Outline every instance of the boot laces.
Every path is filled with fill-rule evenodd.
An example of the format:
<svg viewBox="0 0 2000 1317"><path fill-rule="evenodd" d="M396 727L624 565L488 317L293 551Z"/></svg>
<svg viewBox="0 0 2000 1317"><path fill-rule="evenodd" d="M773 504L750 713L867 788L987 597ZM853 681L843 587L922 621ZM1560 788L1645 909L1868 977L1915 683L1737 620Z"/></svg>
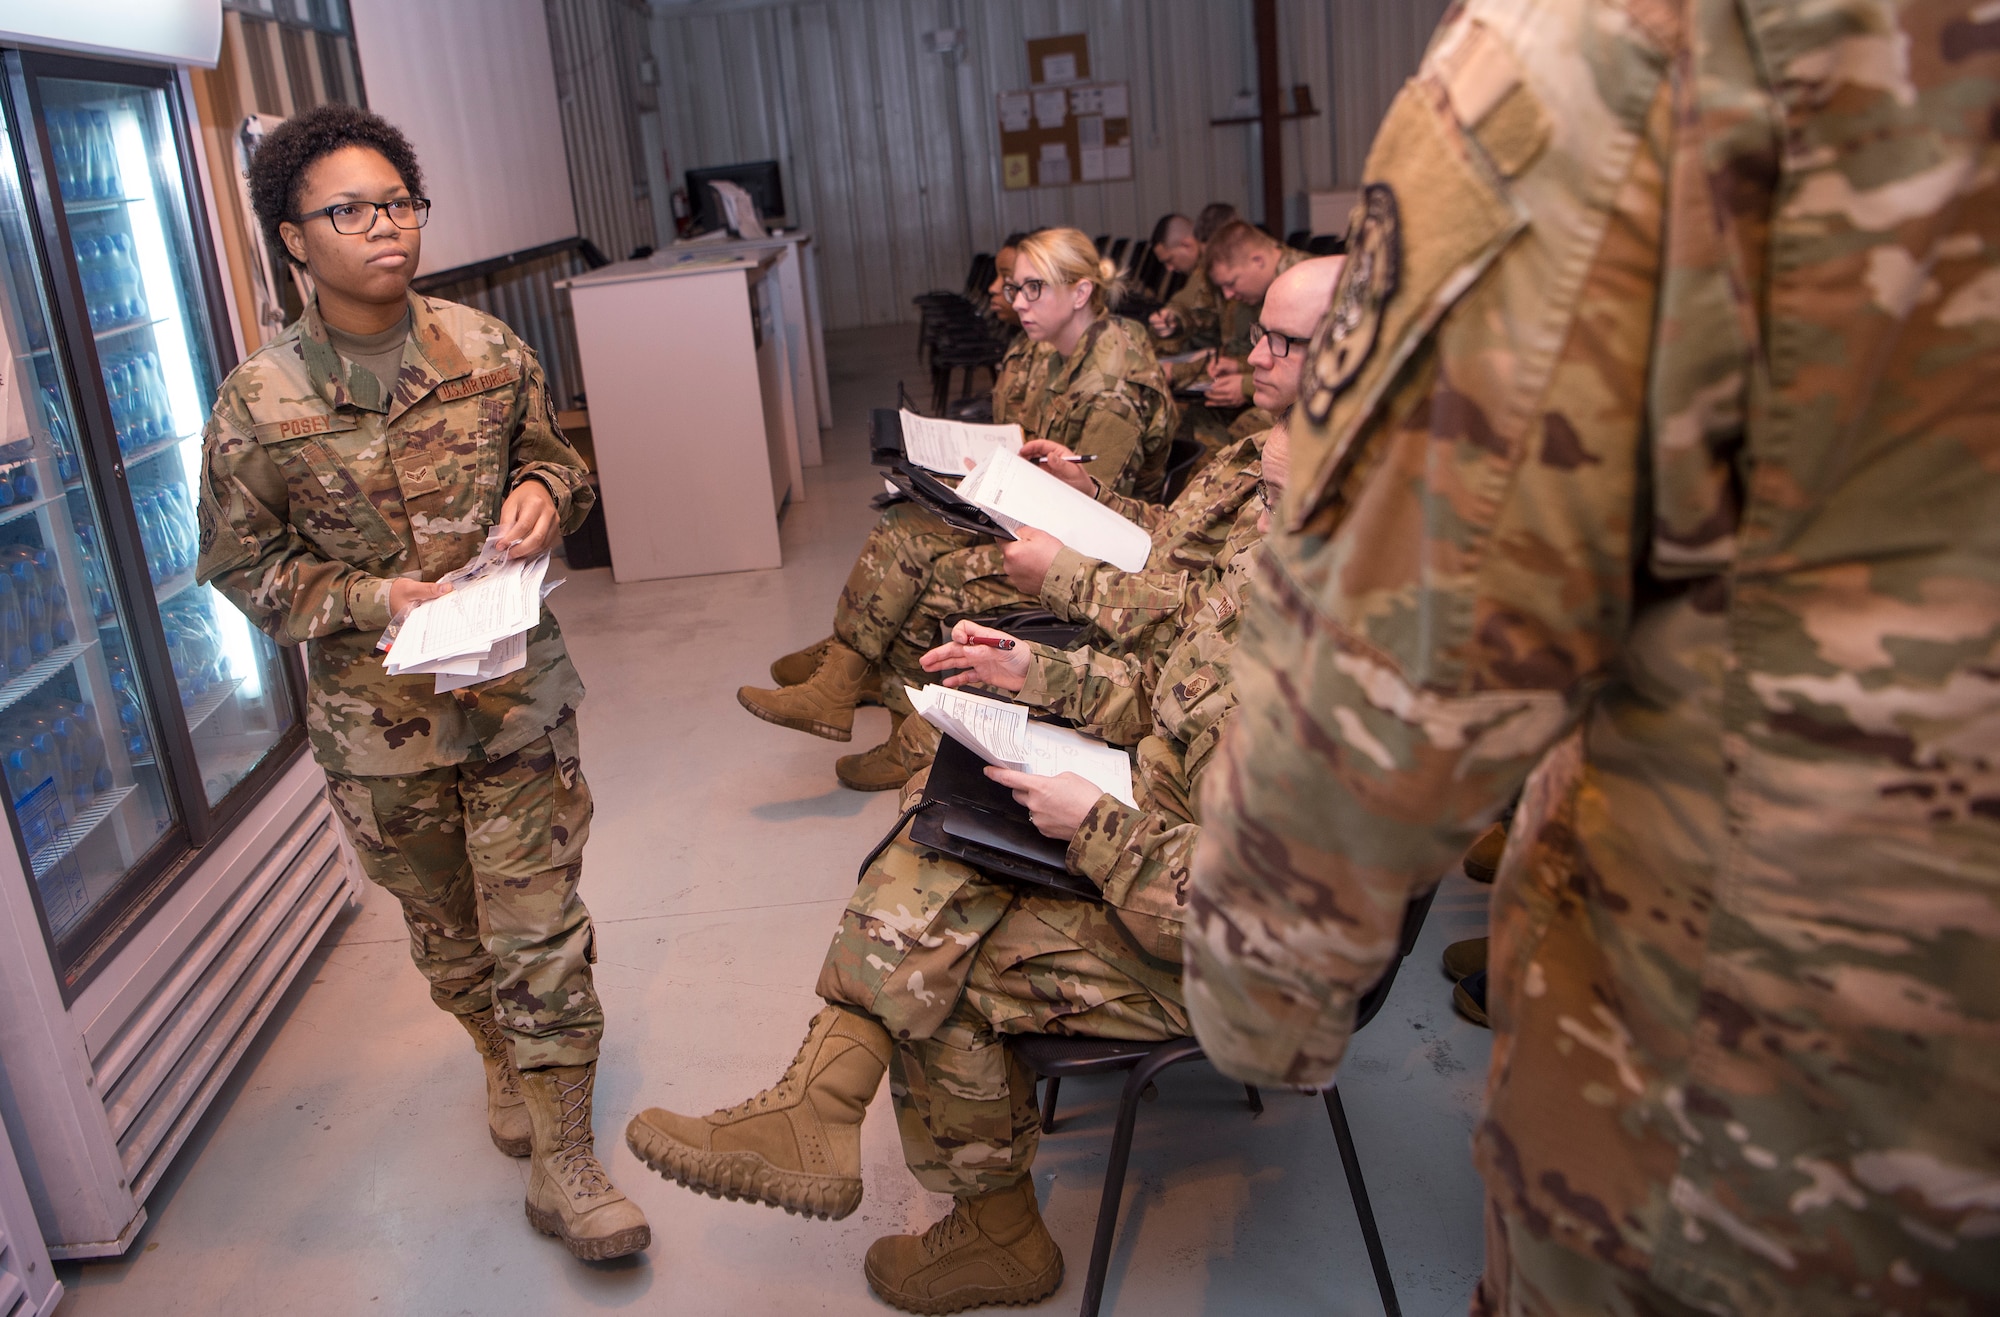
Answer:
<svg viewBox="0 0 2000 1317"><path fill-rule="evenodd" d="M507 1099L518 1099L520 1095L517 1070L511 1058L511 1048L496 1019L489 1015L480 1019L479 1023L482 1036L487 1044L488 1054L500 1064L500 1094Z"/></svg>
<svg viewBox="0 0 2000 1317"><path fill-rule="evenodd" d="M556 1076L553 1085L558 1117L558 1150L551 1160L563 1184L581 1196L597 1196L611 1191L612 1185L593 1149L593 1139L589 1125L592 1077L587 1070L579 1079L570 1082Z"/></svg>
<svg viewBox="0 0 2000 1317"><path fill-rule="evenodd" d="M933 1260L948 1253L977 1236L979 1232L966 1209L967 1200L955 1197L952 1211L929 1227L920 1239L920 1248L926 1260Z"/></svg>
<svg viewBox="0 0 2000 1317"><path fill-rule="evenodd" d="M809 1050L813 1036L813 1030L810 1026L806 1037L802 1042L795 1057L777 1083L745 1100L718 1113L723 1118L735 1118L763 1112L769 1109L777 1094L788 1089L794 1079L809 1062Z"/></svg>

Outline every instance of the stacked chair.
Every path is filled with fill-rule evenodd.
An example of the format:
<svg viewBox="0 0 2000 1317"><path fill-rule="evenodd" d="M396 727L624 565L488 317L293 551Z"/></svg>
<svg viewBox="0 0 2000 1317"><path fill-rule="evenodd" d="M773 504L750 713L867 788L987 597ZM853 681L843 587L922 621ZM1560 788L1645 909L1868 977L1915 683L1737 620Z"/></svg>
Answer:
<svg viewBox="0 0 2000 1317"><path fill-rule="evenodd" d="M988 313L987 290L997 270L991 253L979 253L974 257L962 291L934 290L912 299L920 314L918 353L920 362L929 365L933 386L931 414L976 421L990 416L990 399L970 397L975 376L983 369L992 380L1011 339L1011 331ZM950 395L953 372L963 373L957 404Z"/></svg>

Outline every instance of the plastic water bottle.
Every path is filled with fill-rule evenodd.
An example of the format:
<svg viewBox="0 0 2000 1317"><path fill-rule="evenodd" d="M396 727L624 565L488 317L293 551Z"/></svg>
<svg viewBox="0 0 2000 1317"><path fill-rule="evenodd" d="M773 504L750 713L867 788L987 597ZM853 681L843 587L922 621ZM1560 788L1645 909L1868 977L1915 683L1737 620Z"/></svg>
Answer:
<svg viewBox="0 0 2000 1317"><path fill-rule="evenodd" d="M113 777L107 759L105 741L97 726L92 706L84 702L69 702L62 707L72 720L78 732L77 749L86 770L93 794L101 794L113 785Z"/></svg>
<svg viewBox="0 0 2000 1317"><path fill-rule="evenodd" d="M73 122L67 111L50 107L45 116L57 177L59 194L65 198L73 198L76 194L74 156L71 140Z"/></svg>
<svg viewBox="0 0 2000 1317"><path fill-rule="evenodd" d="M91 131L91 196L101 199L115 198L122 195L112 132L108 116L104 111L88 111Z"/></svg>
<svg viewBox="0 0 2000 1317"><path fill-rule="evenodd" d="M31 464L26 461L15 462L11 477L11 502L24 503L33 501L38 493L38 483Z"/></svg>
<svg viewBox="0 0 2000 1317"><path fill-rule="evenodd" d="M117 293L118 319L124 321L139 319L145 315L147 310L142 276L137 264L135 250L129 237L124 234L113 234L107 240L110 244Z"/></svg>
<svg viewBox="0 0 2000 1317"><path fill-rule="evenodd" d="M32 650L25 615L15 589L11 573L0 572L0 658L4 658L4 665L9 679L22 675L33 663Z"/></svg>
<svg viewBox="0 0 2000 1317"><path fill-rule="evenodd" d="M49 622L47 601L30 551L21 545L6 551L6 566L17 604L24 616L31 654L37 660L46 657L54 648Z"/></svg>
<svg viewBox="0 0 2000 1317"><path fill-rule="evenodd" d="M113 615L114 606L97 552L91 525L78 518L73 524L77 538L79 556L82 562L85 585L93 618L102 620Z"/></svg>
<svg viewBox="0 0 2000 1317"><path fill-rule="evenodd" d="M54 449L60 476L66 482L77 478L80 472L75 453L74 441L57 396L52 388L43 387L41 398L45 428Z"/></svg>
<svg viewBox="0 0 2000 1317"><path fill-rule="evenodd" d="M55 778L52 748L44 739L16 733L10 739L5 758L8 785L18 810L44 782ZM39 738L44 744L35 744Z"/></svg>
<svg viewBox="0 0 2000 1317"><path fill-rule="evenodd" d="M143 758L148 752L149 742L144 714L133 689L129 672L116 668L111 674L111 683L117 704L120 732L124 738L128 755L133 758Z"/></svg>

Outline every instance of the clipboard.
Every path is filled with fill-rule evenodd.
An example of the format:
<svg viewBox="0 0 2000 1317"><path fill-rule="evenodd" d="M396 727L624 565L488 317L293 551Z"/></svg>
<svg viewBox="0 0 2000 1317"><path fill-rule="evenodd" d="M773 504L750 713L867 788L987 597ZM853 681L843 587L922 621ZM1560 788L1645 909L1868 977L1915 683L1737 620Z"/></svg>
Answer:
<svg viewBox="0 0 2000 1317"><path fill-rule="evenodd" d="M906 458L900 414L894 409L875 408L870 413L870 462L886 469L885 478L905 496L957 529L1000 540L1015 540L1016 536L979 508L959 497L954 489Z"/></svg>
<svg viewBox="0 0 2000 1317"><path fill-rule="evenodd" d="M942 737L924 789L922 803L911 825L911 839L917 844L968 863L996 877L1047 890L1058 896L1101 902L1104 897L1092 881L1067 869L1067 843L1042 835L1008 789L984 776L985 763L972 751L950 737Z"/></svg>

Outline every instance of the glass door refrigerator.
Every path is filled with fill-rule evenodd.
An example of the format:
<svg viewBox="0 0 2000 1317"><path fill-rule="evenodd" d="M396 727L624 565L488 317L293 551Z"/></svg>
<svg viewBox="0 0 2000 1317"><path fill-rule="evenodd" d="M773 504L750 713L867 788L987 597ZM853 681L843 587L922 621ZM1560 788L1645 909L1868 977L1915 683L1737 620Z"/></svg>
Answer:
<svg viewBox="0 0 2000 1317"><path fill-rule="evenodd" d="M178 70L28 50L2 50L6 144L0 168L0 638L0 801L13 837L0 842L0 1117L16 1142L42 1229L57 1257L118 1253L144 1218L143 1199L337 911L352 879L304 742L299 665L194 576L202 429L219 381L233 357Z"/></svg>

